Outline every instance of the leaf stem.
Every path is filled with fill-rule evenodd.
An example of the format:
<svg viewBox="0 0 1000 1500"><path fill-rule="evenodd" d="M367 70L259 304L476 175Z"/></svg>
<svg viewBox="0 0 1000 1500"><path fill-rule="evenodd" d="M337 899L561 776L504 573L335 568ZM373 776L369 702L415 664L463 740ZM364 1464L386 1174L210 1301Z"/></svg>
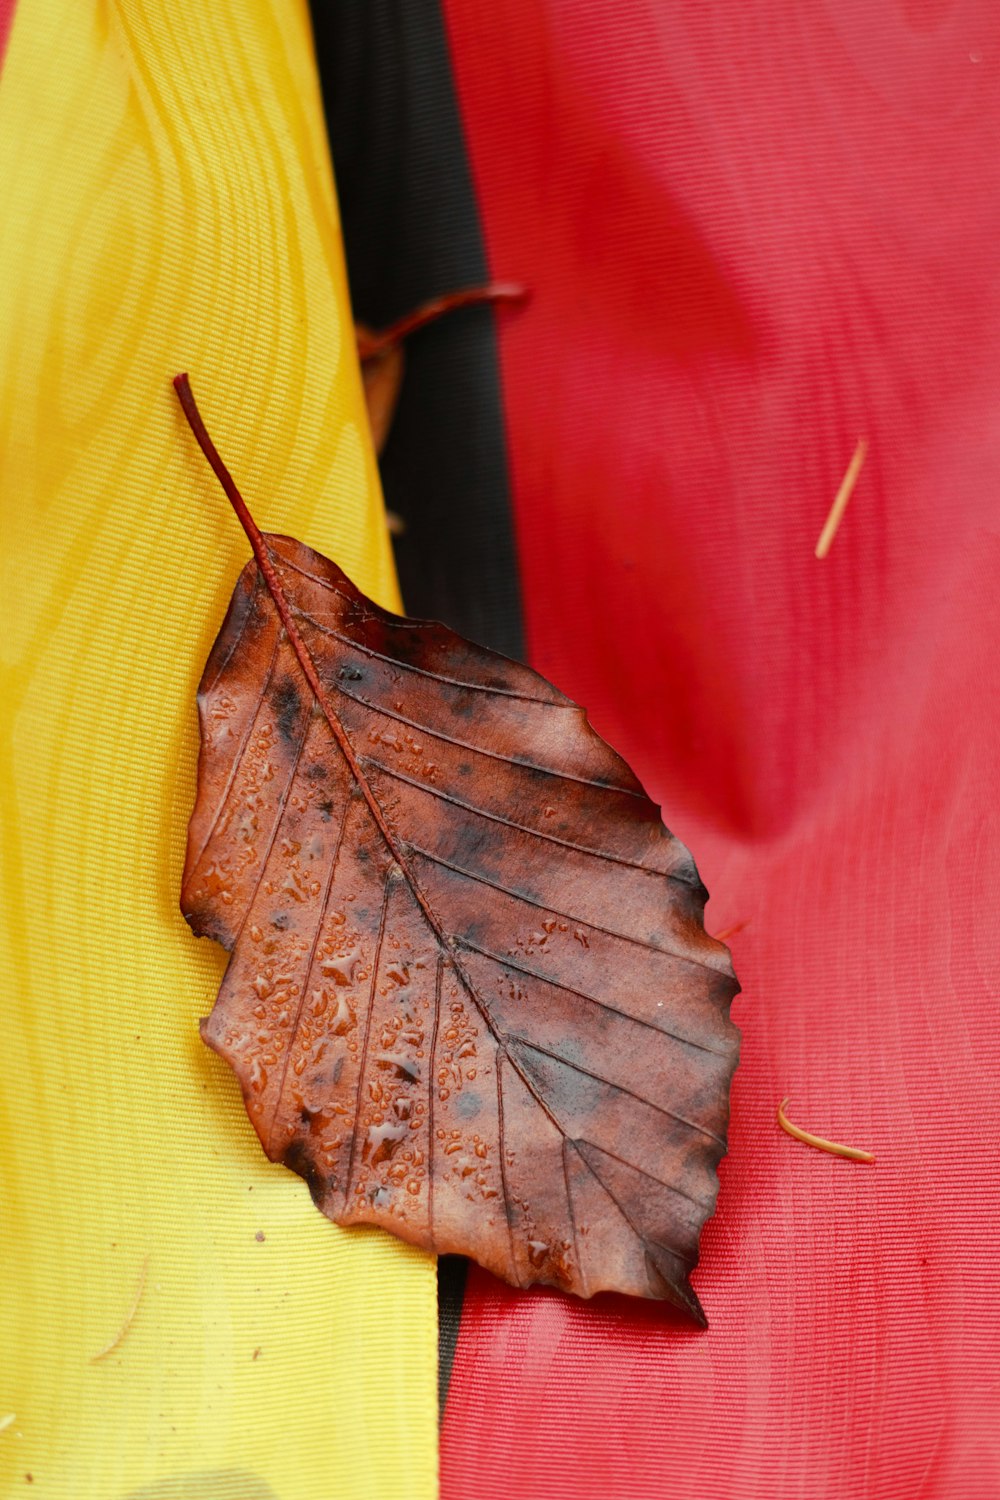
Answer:
<svg viewBox="0 0 1000 1500"><path fill-rule="evenodd" d="M312 691L394 861L405 873L416 900L442 945L458 968L452 944L446 939L440 923L407 865L399 842L389 826L340 719L334 710L294 618L279 575L272 561L267 540L253 519L233 479L218 453L198 410L188 376L185 372L174 377L173 383L186 418L198 443L225 491L248 538L291 645Z"/></svg>
<svg viewBox="0 0 1000 1500"><path fill-rule="evenodd" d="M194 397L187 372L175 376L172 382L189 425L202 451L220 482L236 513L251 543L256 556L263 569L266 550L262 534L253 519L229 471L220 456L206 428Z"/></svg>
<svg viewBox="0 0 1000 1500"><path fill-rule="evenodd" d="M187 372L174 377L173 383L186 418L199 445L221 484L250 542L256 560L267 585L293 648L316 699L323 710L355 776L359 776L359 769L338 718L331 709L311 658L294 621L279 577L272 561L266 539L254 520L229 471L220 456L206 428L196 403Z"/></svg>
<svg viewBox="0 0 1000 1500"><path fill-rule="evenodd" d="M470 288L438 297L427 302L382 330L373 333L366 329L358 331L358 356L363 363L385 354L411 335L448 313L462 308L500 303L521 303L528 298L527 288L513 283L490 283L485 286Z"/></svg>

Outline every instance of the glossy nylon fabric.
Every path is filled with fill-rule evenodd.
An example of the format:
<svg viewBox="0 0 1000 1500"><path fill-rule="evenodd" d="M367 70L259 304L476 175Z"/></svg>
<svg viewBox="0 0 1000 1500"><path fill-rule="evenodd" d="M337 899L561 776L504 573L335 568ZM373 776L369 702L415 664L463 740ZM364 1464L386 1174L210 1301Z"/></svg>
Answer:
<svg viewBox="0 0 1000 1500"><path fill-rule="evenodd" d="M169 377L186 367L214 434L263 526L296 535L337 559L361 586L392 608L398 599L358 376L335 205L307 15L302 4L86 4L22 0L0 78L0 450L4 543L2 777L5 1045L0 1081L3 1139L2 1290L0 1309L0 1493L83 1500L314 1500L321 1496L433 1496L436 1491L436 1333L434 1260L377 1231L343 1232L318 1215L301 1180L264 1160L229 1070L200 1043L196 1021L210 1009L226 960L220 948L192 938L176 907L197 756L196 683L249 547L180 415ZM147 1265L135 1316L116 1350L91 1363L125 1321Z"/></svg>
<svg viewBox="0 0 1000 1500"><path fill-rule="evenodd" d="M733 1009L744 1036L718 1213L706 1231L695 1284L712 1326L686 1330L658 1305L516 1294L477 1271L470 1278L442 1437L445 1499L812 1500L980 1500L1000 1493L1000 1387L997 1382L998 1044L1000 485L1000 18L989 0L727 4L447 0L453 61L492 270L530 285L531 307L499 326L502 377L530 660L589 709L595 725L628 757L696 856L711 893L709 930L745 923L731 941L744 992ZM774 1108L785 1093L803 1124L877 1153L871 1168L815 1153L777 1130ZM859 437L870 451L828 559L813 548Z"/></svg>

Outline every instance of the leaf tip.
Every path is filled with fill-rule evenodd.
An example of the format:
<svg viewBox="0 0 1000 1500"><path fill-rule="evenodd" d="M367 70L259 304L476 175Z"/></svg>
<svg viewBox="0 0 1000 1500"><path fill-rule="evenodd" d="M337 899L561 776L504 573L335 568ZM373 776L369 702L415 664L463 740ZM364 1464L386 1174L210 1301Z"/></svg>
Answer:
<svg viewBox="0 0 1000 1500"><path fill-rule="evenodd" d="M701 1328L708 1329L708 1319L686 1273L678 1275L675 1267L671 1263L675 1257L662 1246L648 1246L646 1252L646 1265L652 1294L659 1300L668 1301L689 1317Z"/></svg>
<svg viewBox="0 0 1000 1500"><path fill-rule="evenodd" d="M685 1289L688 1295L684 1298L683 1308L700 1328L707 1330L709 1326L709 1321L699 1300L692 1289L689 1287Z"/></svg>

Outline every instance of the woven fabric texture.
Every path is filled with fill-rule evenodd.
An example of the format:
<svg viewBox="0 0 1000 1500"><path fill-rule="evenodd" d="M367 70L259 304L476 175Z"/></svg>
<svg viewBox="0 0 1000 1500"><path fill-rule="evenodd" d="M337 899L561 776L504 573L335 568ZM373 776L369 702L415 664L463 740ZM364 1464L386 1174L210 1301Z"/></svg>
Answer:
<svg viewBox="0 0 1000 1500"><path fill-rule="evenodd" d="M197 1019L210 1010L226 955L191 936L176 907L198 746L194 690L248 547L178 411L169 377L187 368L209 424L262 524L328 552L377 600L399 605L367 430L308 18L303 4L21 1L0 78L0 428L5 588L0 729L5 1041L0 1097L3 1136L2 1293L0 1300L0 1493L78 1500L266 1500L435 1495L437 1415L434 1261L382 1233L340 1231L317 1213L301 1180L264 1160L229 1072L198 1040ZM134 1318L115 1350L91 1363L125 1321L138 1289Z"/></svg>
<svg viewBox="0 0 1000 1500"><path fill-rule="evenodd" d="M1000 1494L998 1069L1000 838L1000 281L1000 17L990 0L684 3L446 0L454 65L493 274L527 283L532 303L499 333L528 653L628 758L695 854L710 891L709 930L728 930L744 992L732 1012L744 1035L720 1198L694 1282L712 1326L686 1331L656 1306L512 1293L478 1272L470 1277L442 1437L445 1500L987 1500ZM804 1125L877 1152L874 1167L834 1159L791 1141L775 1124L783 1095ZM828 557L813 556L830 505L860 438L869 451Z"/></svg>

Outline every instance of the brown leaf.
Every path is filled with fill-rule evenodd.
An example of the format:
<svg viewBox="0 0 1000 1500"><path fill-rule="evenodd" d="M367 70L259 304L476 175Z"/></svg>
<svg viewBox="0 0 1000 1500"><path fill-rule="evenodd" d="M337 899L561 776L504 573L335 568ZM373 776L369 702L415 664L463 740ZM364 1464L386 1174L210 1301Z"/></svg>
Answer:
<svg viewBox="0 0 1000 1500"><path fill-rule="evenodd" d="M543 1282L586 1296L605 1289L670 1300L705 1321L689 1282L702 1225L714 1208L739 1036L727 1015L736 987L727 950L703 929L705 893L687 849L668 833L630 768L590 727L582 710L535 673L432 624L398 618L372 604L334 564L293 539L259 533L201 424L185 376L175 381L190 422L254 545L206 667L198 696L202 743L181 904L194 933L216 939L233 955L203 1038L233 1066L264 1150L305 1177L316 1203L337 1223L375 1223L431 1251L465 1253L515 1285Z"/></svg>

